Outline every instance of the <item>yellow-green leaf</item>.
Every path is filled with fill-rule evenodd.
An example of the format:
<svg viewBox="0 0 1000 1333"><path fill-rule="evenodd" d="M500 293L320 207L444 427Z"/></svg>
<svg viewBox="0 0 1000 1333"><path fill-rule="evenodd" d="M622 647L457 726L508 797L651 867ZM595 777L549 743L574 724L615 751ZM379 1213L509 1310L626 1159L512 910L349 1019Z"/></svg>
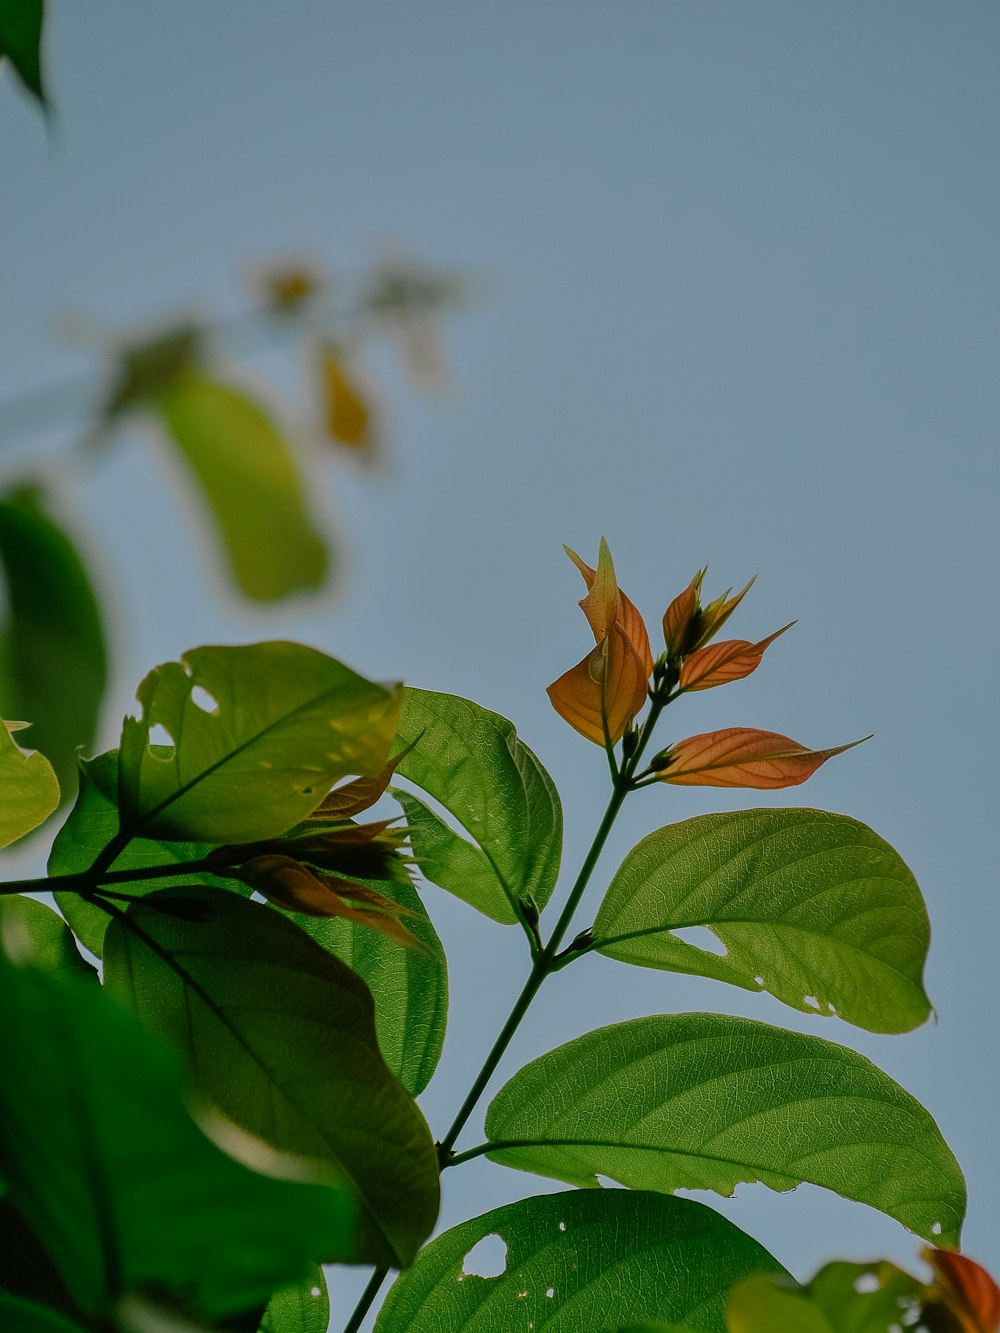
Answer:
<svg viewBox="0 0 1000 1333"><path fill-rule="evenodd" d="M0 723L0 847L7 846L40 825L58 805L60 793L57 779L49 761L39 752L22 750L13 739L9 731L10 724Z"/></svg>

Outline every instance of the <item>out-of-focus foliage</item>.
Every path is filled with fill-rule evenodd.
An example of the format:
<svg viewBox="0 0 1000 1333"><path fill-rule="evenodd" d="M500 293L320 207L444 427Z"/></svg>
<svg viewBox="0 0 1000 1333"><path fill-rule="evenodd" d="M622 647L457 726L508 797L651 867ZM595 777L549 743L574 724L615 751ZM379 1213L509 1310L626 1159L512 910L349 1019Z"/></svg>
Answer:
<svg viewBox="0 0 1000 1333"><path fill-rule="evenodd" d="M41 57L41 46L44 11L43 0L0 0L0 64L6 58L14 69L24 86L37 100L44 109L48 100L43 80Z"/></svg>

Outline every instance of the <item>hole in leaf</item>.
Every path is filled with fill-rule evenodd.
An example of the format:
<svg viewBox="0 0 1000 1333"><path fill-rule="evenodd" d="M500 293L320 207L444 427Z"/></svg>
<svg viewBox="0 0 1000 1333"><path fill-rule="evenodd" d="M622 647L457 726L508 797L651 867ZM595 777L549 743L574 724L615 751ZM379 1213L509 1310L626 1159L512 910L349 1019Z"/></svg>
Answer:
<svg viewBox="0 0 1000 1333"><path fill-rule="evenodd" d="M554 1298L555 1293L555 1289L552 1287L548 1287L545 1292L545 1296L550 1299Z"/></svg>
<svg viewBox="0 0 1000 1333"><path fill-rule="evenodd" d="M937 1235L941 1235L943 1228L939 1220L933 1223L931 1228L932 1234Z"/></svg>
<svg viewBox="0 0 1000 1333"><path fill-rule="evenodd" d="M319 1287L312 1287L310 1291L310 1296L317 1297L321 1296L321 1291Z"/></svg>
<svg viewBox="0 0 1000 1333"><path fill-rule="evenodd" d="M726 947L711 930L703 926L675 927L670 933L685 943L719 956L725 956L727 952Z"/></svg>
<svg viewBox="0 0 1000 1333"><path fill-rule="evenodd" d="M763 976L757 976L753 979L757 985L761 987L765 987L765 982Z"/></svg>
<svg viewBox="0 0 1000 1333"><path fill-rule="evenodd" d="M819 1011L821 1007L817 998L812 995L807 995L803 997L803 1003L814 1010Z"/></svg>
<svg viewBox="0 0 1000 1333"><path fill-rule="evenodd" d="M491 1234L481 1239L466 1255L462 1264L463 1275L487 1278L499 1277L506 1271L507 1259L507 1243L497 1234Z"/></svg>
<svg viewBox="0 0 1000 1333"><path fill-rule="evenodd" d="M619 1189L624 1188L620 1183L609 1176L601 1174L596 1174L595 1179L600 1187L606 1189Z"/></svg>
<svg viewBox="0 0 1000 1333"><path fill-rule="evenodd" d="M163 724L155 723L149 728L148 737L148 744L155 758L167 758L171 757L161 753L157 754L153 747L158 747L161 751L167 749L172 751L176 748L173 738Z"/></svg>
<svg viewBox="0 0 1000 1333"><path fill-rule="evenodd" d="M853 1284L855 1292L859 1294L866 1294L873 1293L879 1290L880 1282L878 1275L874 1271L860 1275Z"/></svg>
<svg viewBox="0 0 1000 1333"><path fill-rule="evenodd" d="M559 1229L562 1233L566 1231L566 1225L564 1221L560 1221L558 1224Z"/></svg>
<svg viewBox="0 0 1000 1333"><path fill-rule="evenodd" d="M191 691L190 697L193 704L201 710L207 713L213 713L218 711L218 701L205 689L199 685L194 685Z"/></svg>

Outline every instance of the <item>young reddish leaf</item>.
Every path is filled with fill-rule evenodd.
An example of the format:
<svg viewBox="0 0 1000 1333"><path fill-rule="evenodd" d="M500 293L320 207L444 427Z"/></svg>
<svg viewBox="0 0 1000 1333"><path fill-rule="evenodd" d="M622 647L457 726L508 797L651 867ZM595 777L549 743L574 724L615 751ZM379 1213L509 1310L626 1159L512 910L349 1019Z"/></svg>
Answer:
<svg viewBox="0 0 1000 1333"><path fill-rule="evenodd" d="M861 740L822 750L810 750L785 735L746 727L726 729L695 735L676 744L665 753L659 777L664 781L678 785L700 785L762 789L777 789L799 784L805 781L828 759L860 744Z"/></svg>
<svg viewBox="0 0 1000 1333"><path fill-rule="evenodd" d="M325 343L320 350L320 364L325 426L330 437L340 443L360 452L369 453L374 445L373 425L371 410L355 380L349 375L339 348L334 343Z"/></svg>
<svg viewBox="0 0 1000 1333"><path fill-rule="evenodd" d="M747 583L741 591L734 596L730 596L731 588L700 610L696 620L696 639L691 645L691 651L707 642L719 631L734 611L755 581L755 575Z"/></svg>
<svg viewBox="0 0 1000 1333"><path fill-rule="evenodd" d="M644 664L623 629L615 623L608 635L578 664L548 687L547 693L556 711L584 737L602 746L616 743L645 703L647 677Z"/></svg>
<svg viewBox="0 0 1000 1333"><path fill-rule="evenodd" d="M648 635L642 616L633 603L617 586L611 555L606 540L601 538L598 569L591 568L569 547L564 546L564 550L580 571L588 587L588 594L580 603L598 642L606 635L608 624L617 621L643 663L647 678L652 671L653 664Z"/></svg>
<svg viewBox="0 0 1000 1333"><path fill-rule="evenodd" d="M726 641L699 649L683 660L680 672L679 683L683 690L692 691L706 689L740 679L752 673L760 663L767 648L795 622L791 623L755 644L744 640Z"/></svg>
<svg viewBox="0 0 1000 1333"><path fill-rule="evenodd" d="M663 633L668 652L673 657L681 656L684 651L689 630L699 609L699 601L702 584L706 570L702 569L696 573L687 588L670 603L663 617Z"/></svg>
<svg viewBox="0 0 1000 1333"><path fill-rule="evenodd" d="M360 777L330 791L308 818L308 822L339 822L352 818L375 803L385 792L397 767L414 747L415 740L390 759L380 771L373 775Z"/></svg>
<svg viewBox="0 0 1000 1333"><path fill-rule="evenodd" d="M997 1333L1000 1328L1000 1287L983 1267L966 1257L952 1251L937 1249L925 1249L922 1255L934 1271L936 1282L930 1290L960 1322L963 1333Z"/></svg>

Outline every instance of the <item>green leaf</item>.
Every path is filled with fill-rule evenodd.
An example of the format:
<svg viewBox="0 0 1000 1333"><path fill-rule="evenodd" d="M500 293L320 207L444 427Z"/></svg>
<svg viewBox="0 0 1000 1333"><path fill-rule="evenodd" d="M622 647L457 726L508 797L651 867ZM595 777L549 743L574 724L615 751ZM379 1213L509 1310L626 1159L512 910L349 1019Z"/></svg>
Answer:
<svg viewBox="0 0 1000 1333"><path fill-rule="evenodd" d="M356 1200L361 1221L348 1249L324 1259L397 1265L408 1263L435 1223L439 1191L436 1153L428 1128L414 1102L389 1072L378 1049L371 994L358 976L318 946L288 916L231 894L201 887L147 895L111 924L104 943L105 985L111 993L133 1007L145 1023L183 1052L202 1092L233 1122L278 1150L322 1162L341 1189Z"/></svg>
<svg viewBox="0 0 1000 1333"><path fill-rule="evenodd" d="M863 1056L824 1040L747 1020L707 1014L643 1018L601 1029L538 1058L516 1074L497 1095L487 1113L486 1132L492 1142L510 1144L488 1154L496 1162L586 1186L602 1173L629 1187L670 1191L680 1188L709 1189L728 1196L738 1183L759 1181L779 1191L804 1183L819 1185L884 1212L922 1236L944 1245L957 1244L966 1198L962 1172L926 1109Z"/></svg>
<svg viewBox="0 0 1000 1333"><path fill-rule="evenodd" d="M697 817L649 834L628 854L611 883L594 925L595 947L608 956L639 965L713 977L749 989L766 989L796 1010L831 1014L874 1032L905 1032L925 1021L930 1007L921 979L930 936L926 910L913 876L895 851L866 826L845 816L804 809L760 809ZM724 957L690 945L670 932L689 926L707 926L726 948Z"/></svg>
<svg viewBox="0 0 1000 1333"><path fill-rule="evenodd" d="M565 1333L616 1326L621 1320L663 1318L685 1327L725 1333L724 1302L730 1287L752 1273L784 1271L760 1245L712 1210L696 1203L640 1192L599 1190L532 1197L493 1211L450 1230L428 1245L391 1289L375 1326L376 1333L473 1333L509 1333L513 1328ZM505 1272L495 1277L475 1276L475 1255L467 1272L462 1264L482 1239L498 1235L507 1247Z"/></svg>
<svg viewBox="0 0 1000 1333"><path fill-rule="evenodd" d="M59 801L59 785L49 761L39 752L21 750L10 734L11 723L0 722L0 847L7 846L40 825L57 808Z"/></svg>
<svg viewBox="0 0 1000 1333"><path fill-rule="evenodd" d="M886 1333L912 1324L903 1317L908 1308L918 1307L923 1289L919 1281L890 1263L883 1261L868 1264L837 1262L827 1265L803 1288L786 1279L755 1276L738 1285L731 1294L727 1307L729 1333Z"/></svg>
<svg viewBox="0 0 1000 1333"><path fill-rule="evenodd" d="M328 552L307 508L297 465L291 451L261 407L241 391L191 370L179 374L154 402L162 421L197 483L216 525L231 573L242 594L255 601L272 601L322 586L327 572Z"/></svg>
<svg viewBox="0 0 1000 1333"><path fill-rule="evenodd" d="M76 788L76 758L78 747L90 747L95 735L106 682L106 652L100 610L89 576L70 538L46 511L39 488L25 486L0 499L0 554L7 591L7 610L0 638L0 709L4 716L31 720L31 744L52 762L64 797L71 798Z"/></svg>
<svg viewBox="0 0 1000 1333"><path fill-rule="evenodd" d="M7 57L24 85L44 108L48 104L42 76L40 47L44 14L43 0L0 0L0 58Z"/></svg>
<svg viewBox="0 0 1000 1333"><path fill-rule="evenodd" d="M77 1306L88 1315L106 1311L124 1293L153 1288L182 1297L199 1317L222 1318L267 1300L273 1288L299 1279L322 1252L346 1247L354 1222L349 1199L322 1185L286 1182L256 1173L232 1160L204 1137L182 1104L182 1079L175 1061L97 987L10 965L0 956L0 1068L0 1170L13 1204L54 1261Z"/></svg>
<svg viewBox="0 0 1000 1333"><path fill-rule="evenodd" d="M406 688L395 751L416 742L397 770L448 809L476 842L497 883L489 888L480 860L475 876L464 878L471 860L414 808L417 817L412 844L418 863L424 856L423 838L428 837L427 862L434 882L496 920L512 924L518 921L518 898L530 892L541 909L549 899L558 875L562 836L562 811L553 781L507 720L457 696Z"/></svg>
<svg viewBox="0 0 1000 1333"><path fill-rule="evenodd" d="M76 804L56 836L48 861L49 876L84 873L118 833L118 751L111 751L81 763L80 786ZM108 868L113 871L140 870L203 859L216 844L134 838L118 854ZM80 942L97 957L102 956L104 936L110 919L106 911L74 892L55 892L57 904ZM112 886L116 892L137 896L192 882L191 874L117 882ZM212 878L211 883L248 897L251 889L241 880Z"/></svg>
<svg viewBox="0 0 1000 1333"><path fill-rule="evenodd" d="M281 1289L272 1296L260 1325L259 1333L327 1333L330 1316L330 1311L327 1287L322 1269L316 1268L311 1275L298 1284Z"/></svg>
<svg viewBox="0 0 1000 1333"><path fill-rule="evenodd" d="M401 693L367 681L325 654L298 644L275 642L235 647L201 647L152 670L136 691L143 717L124 720L119 761L119 802L123 835L239 843L277 836L307 817L336 779L350 773L374 773L386 763L397 719ZM150 729L160 724L174 742L170 748L150 745ZM215 705L209 713L198 701L195 689L205 690Z"/></svg>
<svg viewBox="0 0 1000 1333"><path fill-rule="evenodd" d="M427 952L405 948L385 935L362 924L340 918L314 918L298 914L293 918L310 937L359 975L371 990L375 1006L375 1024L379 1047L388 1067L410 1093L417 1096L427 1086L440 1058L446 1029L448 999L446 959L443 948L420 898L410 885L397 881L360 880L413 913L405 918L406 926Z"/></svg>
<svg viewBox="0 0 1000 1333"><path fill-rule="evenodd" d="M400 803L405 814L412 849L420 871L425 879L441 887L448 887L465 901L492 919L503 924L513 924L516 920L509 898L488 857L476 846L453 830L418 797L399 788L391 787L388 792Z"/></svg>
<svg viewBox="0 0 1000 1333"><path fill-rule="evenodd" d="M71 932L61 917L45 904L24 895L0 895L0 943L7 955L19 962L26 962L49 971L94 979L96 974L80 955Z"/></svg>
<svg viewBox="0 0 1000 1333"><path fill-rule="evenodd" d="M56 1311L36 1303L13 1296L0 1294L0 1327L5 1327L20 1333L86 1333L82 1326L65 1318Z"/></svg>

